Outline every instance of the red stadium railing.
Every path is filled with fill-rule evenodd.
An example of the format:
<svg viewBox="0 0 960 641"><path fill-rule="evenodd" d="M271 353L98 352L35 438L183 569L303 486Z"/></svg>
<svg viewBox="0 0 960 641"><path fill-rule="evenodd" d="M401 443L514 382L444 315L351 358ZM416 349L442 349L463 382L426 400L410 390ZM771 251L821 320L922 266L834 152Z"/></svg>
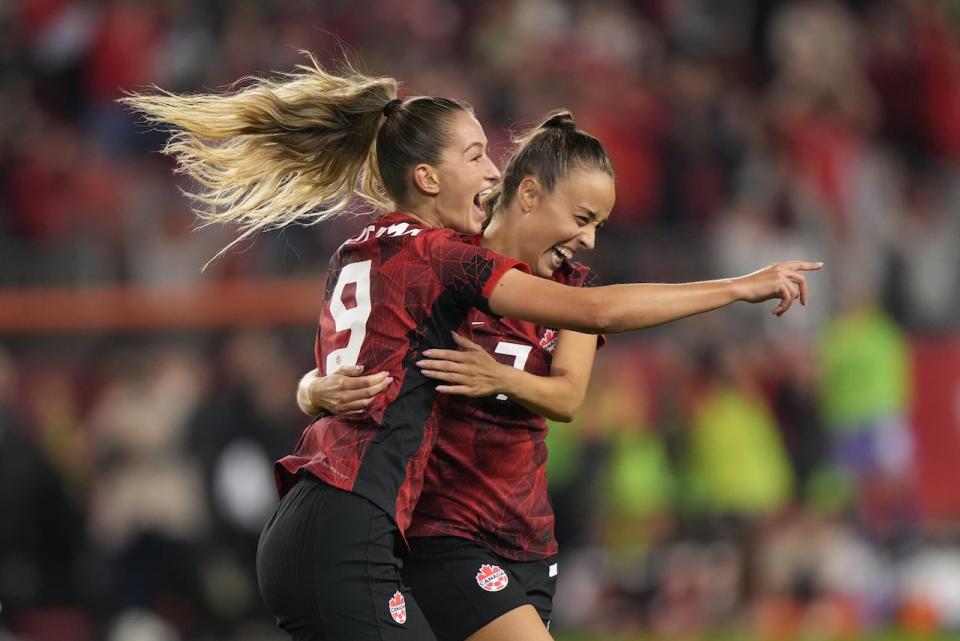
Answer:
<svg viewBox="0 0 960 641"><path fill-rule="evenodd" d="M147 287L103 287L80 289L53 288L49 289L0 290L0 334L21 334L63 332L150 330L199 328L284 326L316 324L321 309L324 281L315 277L268 280L240 280L177 286Z"/></svg>

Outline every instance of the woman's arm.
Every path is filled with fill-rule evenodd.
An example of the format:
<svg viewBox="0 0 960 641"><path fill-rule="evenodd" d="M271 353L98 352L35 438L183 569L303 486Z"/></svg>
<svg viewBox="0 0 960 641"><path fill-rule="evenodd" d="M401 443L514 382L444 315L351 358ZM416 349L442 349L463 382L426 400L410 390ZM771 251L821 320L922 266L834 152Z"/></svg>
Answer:
<svg viewBox="0 0 960 641"><path fill-rule="evenodd" d="M424 352L425 359L418 361L424 375L444 383L436 387L438 392L476 397L504 394L533 412L550 419L566 422L570 422L583 402L589 382L598 340L592 335L562 330L553 357L549 376L538 376L498 362L479 345L454 333L454 340L462 350L429 349Z"/></svg>
<svg viewBox="0 0 960 641"><path fill-rule="evenodd" d="M375 396L384 390L393 381L386 371L367 376L361 376L363 366L343 367L327 377L321 377L316 369L309 371L301 378L297 391L297 402L301 411L310 416L317 416L322 410L335 414L361 411L367 407Z"/></svg>
<svg viewBox="0 0 960 641"><path fill-rule="evenodd" d="M540 324L590 333L617 333L655 326L722 307L737 301L758 302L777 298L781 301L771 312L778 316L784 314L797 298L805 306L807 299L807 286L803 271L821 269L822 263L789 261L784 263L775 263L754 273L736 278L680 284L633 284L586 288L571 287L514 270L507 271L497 283L489 299L489 307L496 314Z"/></svg>

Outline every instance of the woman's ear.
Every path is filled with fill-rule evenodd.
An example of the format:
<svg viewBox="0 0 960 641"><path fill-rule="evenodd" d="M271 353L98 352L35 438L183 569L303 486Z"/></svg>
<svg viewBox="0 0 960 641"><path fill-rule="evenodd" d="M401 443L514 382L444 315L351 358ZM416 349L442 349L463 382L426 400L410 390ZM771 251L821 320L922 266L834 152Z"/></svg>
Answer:
<svg viewBox="0 0 960 641"><path fill-rule="evenodd" d="M534 176L526 176L517 187L517 200L523 213L528 213L535 208L542 194L542 186L539 180Z"/></svg>
<svg viewBox="0 0 960 641"><path fill-rule="evenodd" d="M415 166L413 173L413 180L417 190L426 195L435 196L439 194L440 188L440 183L439 176L434 167L428 164L422 163Z"/></svg>

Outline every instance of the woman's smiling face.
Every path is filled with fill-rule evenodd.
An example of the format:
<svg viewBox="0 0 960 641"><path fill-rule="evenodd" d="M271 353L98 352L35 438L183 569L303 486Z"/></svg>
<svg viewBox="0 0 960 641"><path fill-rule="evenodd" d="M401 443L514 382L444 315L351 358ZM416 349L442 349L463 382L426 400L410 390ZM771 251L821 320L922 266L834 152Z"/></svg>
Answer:
<svg viewBox="0 0 960 641"><path fill-rule="evenodd" d="M500 171L487 155L487 141L482 127L474 116L464 111L454 115L448 127L449 142L443 150L440 161L435 168L439 181L439 188L436 199L436 208L441 225L461 232L474 234L479 233L487 214L480 205L480 194L492 188L500 179Z"/></svg>
<svg viewBox="0 0 960 641"><path fill-rule="evenodd" d="M597 169L574 169L549 192L545 192L537 179L526 179L519 187L517 197L524 203L531 203L529 211L525 212L521 223L519 240L520 256L537 276L549 278L559 268L564 260L570 260L576 252L593 249L597 230L602 227L612 211L615 201L615 189L613 177L605 171Z"/></svg>

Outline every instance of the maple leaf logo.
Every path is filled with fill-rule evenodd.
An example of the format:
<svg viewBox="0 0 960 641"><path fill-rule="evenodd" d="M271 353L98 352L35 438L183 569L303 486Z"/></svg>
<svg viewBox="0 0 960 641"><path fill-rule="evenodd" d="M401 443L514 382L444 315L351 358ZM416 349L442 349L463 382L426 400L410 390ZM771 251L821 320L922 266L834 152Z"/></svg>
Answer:
<svg viewBox="0 0 960 641"><path fill-rule="evenodd" d="M484 591L495 592L503 590L509 582L509 578L506 572L496 565L483 564L476 575L476 579L478 584Z"/></svg>
<svg viewBox="0 0 960 641"><path fill-rule="evenodd" d="M404 596L401 592L397 591L388 602L390 614L393 619L399 624L404 624L406 620L406 609Z"/></svg>
<svg viewBox="0 0 960 641"><path fill-rule="evenodd" d="M539 344L540 347L548 352L552 352L556 346L558 337L557 335L557 331L553 329L545 329L542 335Z"/></svg>

